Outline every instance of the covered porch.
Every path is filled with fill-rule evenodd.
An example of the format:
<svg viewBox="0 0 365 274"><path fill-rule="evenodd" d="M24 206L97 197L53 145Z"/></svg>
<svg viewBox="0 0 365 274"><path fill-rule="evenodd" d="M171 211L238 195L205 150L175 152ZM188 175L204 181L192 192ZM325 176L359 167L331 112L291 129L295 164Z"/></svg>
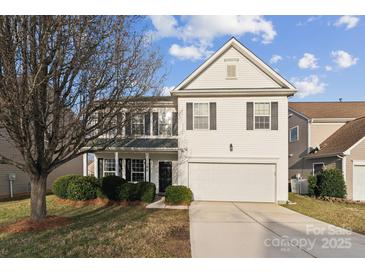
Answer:
<svg viewBox="0 0 365 274"><path fill-rule="evenodd" d="M119 176L130 182L148 181L155 184L157 193L163 193L167 186L178 183L178 156L177 139L159 139L148 140L134 139L127 143L116 143L115 146L110 147L106 150L95 153L93 157L93 172L95 177L99 178L111 175ZM88 157L85 153L83 164L84 176L88 175Z"/></svg>

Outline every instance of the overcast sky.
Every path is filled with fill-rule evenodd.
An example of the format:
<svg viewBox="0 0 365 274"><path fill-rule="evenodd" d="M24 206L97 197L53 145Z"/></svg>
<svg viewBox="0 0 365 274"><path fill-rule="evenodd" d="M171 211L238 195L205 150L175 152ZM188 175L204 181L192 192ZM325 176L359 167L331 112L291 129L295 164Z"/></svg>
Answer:
<svg viewBox="0 0 365 274"><path fill-rule="evenodd" d="M239 40L247 47L298 88L299 92L290 100L299 101L336 101L342 97L344 101L365 100L365 17L357 16L152 16L147 19L147 27L150 31L156 44L160 48L165 60L165 67L169 73L165 85L167 91L177 85L209 56L223 45L232 35Z"/></svg>

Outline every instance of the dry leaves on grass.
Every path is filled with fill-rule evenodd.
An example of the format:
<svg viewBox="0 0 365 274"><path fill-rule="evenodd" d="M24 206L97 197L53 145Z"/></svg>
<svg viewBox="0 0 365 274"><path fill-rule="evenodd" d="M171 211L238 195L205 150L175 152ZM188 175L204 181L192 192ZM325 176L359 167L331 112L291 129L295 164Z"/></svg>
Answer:
<svg viewBox="0 0 365 274"><path fill-rule="evenodd" d="M5 226L0 228L0 233L16 233L34 231L40 231L67 225L71 222L69 218L58 216L48 216L45 220L39 221L34 221L29 218L23 219L14 223Z"/></svg>

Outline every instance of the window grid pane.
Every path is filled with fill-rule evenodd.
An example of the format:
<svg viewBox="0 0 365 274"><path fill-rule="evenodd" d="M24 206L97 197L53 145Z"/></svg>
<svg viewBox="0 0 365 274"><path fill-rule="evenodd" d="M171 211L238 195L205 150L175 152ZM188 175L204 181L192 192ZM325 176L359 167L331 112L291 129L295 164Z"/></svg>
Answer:
<svg viewBox="0 0 365 274"><path fill-rule="evenodd" d="M172 134L172 112L164 112L166 111L159 113L159 124L158 122L159 130L159 135L171 136Z"/></svg>
<svg viewBox="0 0 365 274"><path fill-rule="evenodd" d="M293 127L290 131L290 141L293 142L298 140L298 129L296 126L294 129Z"/></svg>
<svg viewBox="0 0 365 274"><path fill-rule="evenodd" d="M255 115L260 116L269 116L270 114L270 104L268 103L255 103Z"/></svg>
<svg viewBox="0 0 365 274"><path fill-rule="evenodd" d="M131 171L132 181L144 181L144 160L138 159L132 159L131 167Z"/></svg>
<svg viewBox="0 0 365 274"><path fill-rule="evenodd" d="M209 104L207 103L194 103L194 129L208 129L209 125Z"/></svg>
<svg viewBox="0 0 365 274"><path fill-rule="evenodd" d="M255 128L258 129L270 129L270 117L268 116L255 116Z"/></svg>
<svg viewBox="0 0 365 274"><path fill-rule="evenodd" d="M209 106L208 108L208 103L194 103L194 116L207 116L208 114Z"/></svg>
<svg viewBox="0 0 365 274"><path fill-rule="evenodd" d="M143 135L144 133L144 115L140 114L136 115L135 114L132 118L132 134L135 135Z"/></svg>

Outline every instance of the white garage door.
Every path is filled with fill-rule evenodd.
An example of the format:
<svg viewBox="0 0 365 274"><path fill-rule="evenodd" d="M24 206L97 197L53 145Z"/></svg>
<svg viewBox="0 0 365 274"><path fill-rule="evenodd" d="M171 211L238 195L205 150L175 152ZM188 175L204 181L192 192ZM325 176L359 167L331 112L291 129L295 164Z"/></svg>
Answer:
<svg viewBox="0 0 365 274"><path fill-rule="evenodd" d="M353 200L360 200L365 201L365 165L354 165L353 170Z"/></svg>
<svg viewBox="0 0 365 274"><path fill-rule="evenodd" d="M193 192L195 200L218 201L236 201L259 202L275 202L275 164L253 164L219 163L189 163L189 185Z"/></svg>

